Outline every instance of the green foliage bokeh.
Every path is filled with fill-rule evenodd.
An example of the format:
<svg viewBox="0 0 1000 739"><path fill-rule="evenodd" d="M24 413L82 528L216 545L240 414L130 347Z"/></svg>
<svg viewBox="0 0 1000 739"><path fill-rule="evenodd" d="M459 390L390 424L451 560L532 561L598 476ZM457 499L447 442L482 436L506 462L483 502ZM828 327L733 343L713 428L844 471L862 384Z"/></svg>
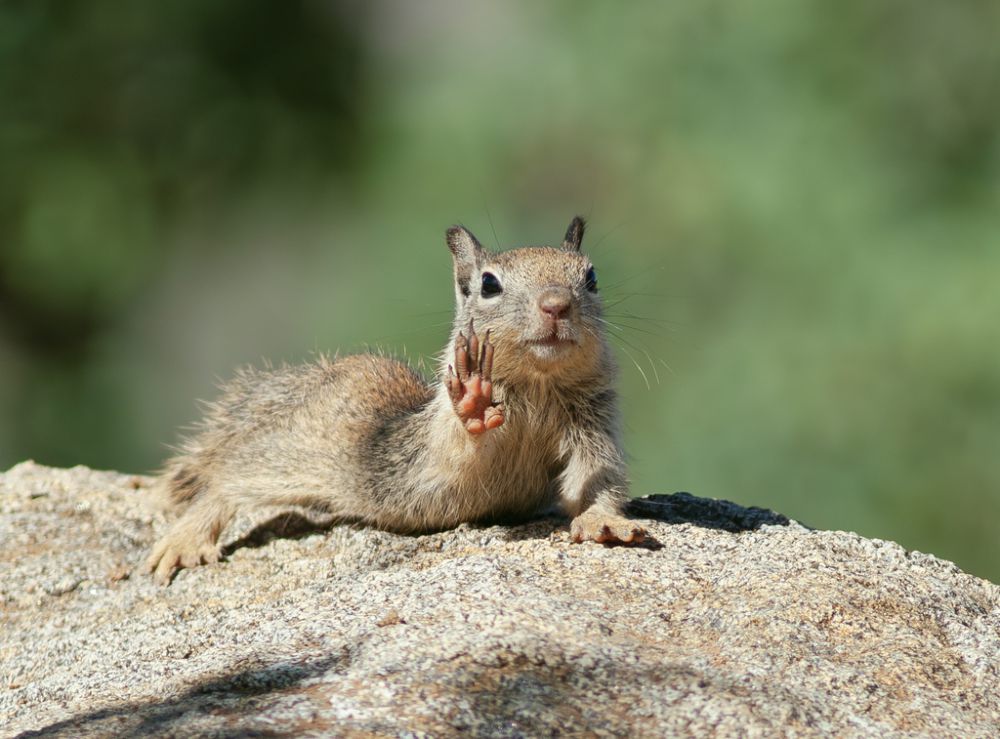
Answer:
<svg viewBox="0 0 1000 739"><path fill-rule="evenodd" d="M452 297L444 227L462 221L490 245L553 242L576 212L591 220L586 245L595 259L622 361L622 388L635 494L679 490L771 507L818 527L852 529L952 559L976 574L1000 580L1000 340L1000 94L1000 6L992 3L812 2L607 3L323 2L38 2L0 4L0 442L0 468L24 459L141 471L155 468L216 382L240 363L305 359L313 350L357 350L373 343L427 362L445 341Z"/></svg>

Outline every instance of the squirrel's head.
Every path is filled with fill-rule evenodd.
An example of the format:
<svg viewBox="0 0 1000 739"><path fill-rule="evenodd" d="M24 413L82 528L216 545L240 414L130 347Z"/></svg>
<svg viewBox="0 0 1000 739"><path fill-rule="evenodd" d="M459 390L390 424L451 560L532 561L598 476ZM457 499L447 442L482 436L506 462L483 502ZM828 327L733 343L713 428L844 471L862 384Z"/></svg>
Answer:
<svg viewBox="0 0 1000 739"><path fill-rule="evenodd" d="M579 251L586 224L580 216L572 220L560 247L525 247L503 252L488 252L465 227L455 226L447 230L447 242L453 255L456 298L455 336L472 319L480 336L488 329L496 349L493 377L502 382L543 378L583 380L597 372L609 370L610 354L604 336L596 272L590 259Z"/></svg>

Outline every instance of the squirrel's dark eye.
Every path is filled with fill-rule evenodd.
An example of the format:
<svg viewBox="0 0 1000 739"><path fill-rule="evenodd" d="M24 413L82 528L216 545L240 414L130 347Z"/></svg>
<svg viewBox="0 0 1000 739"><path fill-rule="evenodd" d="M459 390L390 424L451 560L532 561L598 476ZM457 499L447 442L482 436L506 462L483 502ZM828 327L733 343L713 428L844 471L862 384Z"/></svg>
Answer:
<svg viewBox="0 0 1000 739"><path fill-rule="evenodd" d="M502 293L502 287L498 278L493 274L489 272L484 272L482 276L482 286L481 293L482 297L487 298L494 297Z"/></svg>
<svg viewBox="0 0 1000 739"><path fill-rule="evenodd" d="M587 290L593 292L597 292L597 280L596 273L593 267L590 267L586 273L585 278L585 285Z"/></svg>

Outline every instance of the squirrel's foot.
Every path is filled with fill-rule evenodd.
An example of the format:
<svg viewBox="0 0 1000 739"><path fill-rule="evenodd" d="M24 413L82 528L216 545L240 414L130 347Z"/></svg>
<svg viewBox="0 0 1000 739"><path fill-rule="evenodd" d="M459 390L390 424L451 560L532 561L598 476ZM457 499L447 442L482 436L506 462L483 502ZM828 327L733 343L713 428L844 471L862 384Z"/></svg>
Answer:
<svg viewBox="0 0 1000 739"><path fill-rule="evenodd" d="M460 332L456 342L454 366L449 366L447 385L455 411L469 433L479 434L502 425L505 419L503 406L492 401L492 373L494 346L490 343L488 329L481 344L470 319L467 336Z"/></svg>
<svg viewBox="0 0 1000 739"><path fill-rule="evenodd" d="M211 564L220 560L222 550L213 536L202 527L188 527L182 519L164 536L156 544L144 567L145 572L152 573L155 581L161 585L168 585L175 571L181 568L191 568L204 564Z"/></svg>
<svg viewBox="0 0 1000 739"><path fill-rule="evenodd" d="M571 523L571 536L574 542L593 541L598 543L613 544L617 543L626 544L639 544L645 539L646 531L633 521L621 515L588 510L574 518Z"/></svg>

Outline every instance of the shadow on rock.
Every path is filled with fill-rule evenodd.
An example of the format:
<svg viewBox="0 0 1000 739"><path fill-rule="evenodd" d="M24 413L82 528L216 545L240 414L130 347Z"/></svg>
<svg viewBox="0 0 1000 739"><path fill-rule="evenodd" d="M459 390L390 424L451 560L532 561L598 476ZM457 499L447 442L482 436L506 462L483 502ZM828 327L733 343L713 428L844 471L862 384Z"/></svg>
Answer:
<svg viewBox="0 0 1000 739"><path fill-rule="evenodd" d="M653 519L673 524L689 523L696 526L735 533L755 530L765 525L788 526L792 521L788 517L773 511L757 507L745 507L729 501L696 497L684 491L672 494L658 494L630 500L626 508L626 515L638 519ZM527 523L511 522L496 522L511 526L503 536L506 541L514 541L548 539L554 531L569 528L570 520L554 511L549 511L545 516ZM605 546L620 546L646 548L655 550L662 548L662 543L648 535L643 541L632 543L610 543Z"/></svg>
<svg viewBox="0 0 1000 739"><path fill-rule="evenodd" d="M440 714L438 727L405 727L426 729L428 734L495 737L670 735L656 730L651 721L628 715L605 714L589 705L588 694L601 690L602 698L612 692L624 704L630 699L621 693L631 694L633 700L641 695L642 686L664 686L681 699L717 692L705 673L684 665L643 666L614 661L595 654L596 664L579 665L556 646L545 649L546 660L540 663L524 654L513 653L492 655L494 664L468 663L430 678L443 704L453 708ZM479 654L479 661L488 656Z"/></svg>
<svg viewBox="0 0 1000 739"><path fill-rule="evenodd" d="M71 737L90 736L145 737L153 735L183 736L193 729L188 722L211 716L224 726L228 719L258 715L271 694L283 694L307 679L338 669L344 669L348 661L346 655L332 655L309 662L291 664L257 665L206 681L193 687L181 696L160 702L137 701L81 714L45 727L20 733L14 739L27 739L31 737ZM283 732L253 731L242 730L230 734L234 736L268 736L287 735ZM224 730L213 735L228 736Z"/></svg>
<svg viewBox="0 0 1000 739"><path fill-rule="evenodd" d="M659 494L630 500L627 509L628 515L637 518L649 518L676 524L690 523L699 527L722 530L733 533L755 530L765 525L787 526L792 522L788 517L770 510L757 507L745 507L728 501L696 497L684 491L669 495Z"/></svg>
<svg viewBox="0 0 1000 739"><path fill-rule="evenodd" d="M625 513L631 517L653 519L675 524L690 523L697 526L734 533L755 530L764 525L789 525L791 521L788 517L770 510L757 507L746 507L727 501L696 497L684 491L672 494L658 494L630 500ZM337 525L365 526L356 520L318 514L311 517L295 511L279 514L258 525L244 536L224 547L223 556L229 556L241 548L260 548L275 539L297 539L318 533L325 533ZM550 538L554 531L568 528L569 520L554 510L548 510L540 517L526 522L522 519L496 519L472 525L476 528L498 526L508 527L501 537L508 541L539 540ZM642 542L621 545L657 549L661 546L655 539L648 537Z"/></svg>
<svg viewBox="0 0 1000 739"><path fill-rule="evenodd" d="M492 521L482 526L496 525L506 527L500 534L500 538L505 541L549 540L554 532L562 528L567 528L569 522L567 518L554 512L546 512L542 517L532 519L526 522L522 519Z"/></svg>
<svg viewBox="0 0 1000 739"><path fill-rule="evenodd" d="M353 521L329 516L309 517L295 510L277 515L257 525L243 537L225 546L222 551L224 556L228 556L237 550L245 548L258 548L266 545L274 539L299 539L313 534L328 532L334 525L355 523Z"/></svg>

